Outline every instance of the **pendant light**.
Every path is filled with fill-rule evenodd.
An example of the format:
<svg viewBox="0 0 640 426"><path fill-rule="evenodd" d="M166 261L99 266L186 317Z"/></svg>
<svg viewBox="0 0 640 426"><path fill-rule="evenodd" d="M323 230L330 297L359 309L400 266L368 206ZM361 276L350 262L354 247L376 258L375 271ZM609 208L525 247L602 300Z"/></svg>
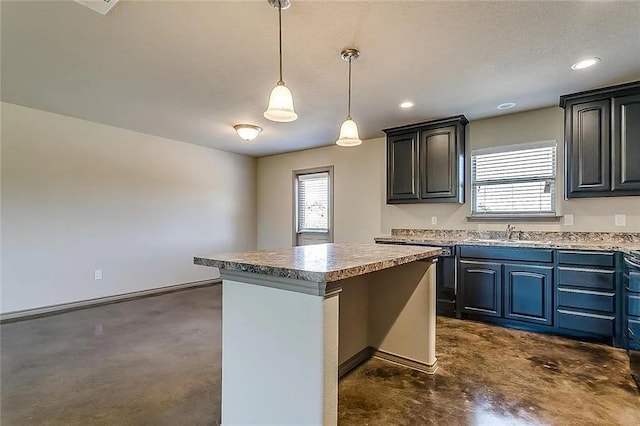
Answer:
<svg viewBox="0 0 640 426"><path fill-rule="evenodd" d="M263 113L264 117L272 121L281 122L291 122L296 120L298 116L294 109L293 100L291 92L284 83L282 76L282 10L288 9L291 4L291 0L268 0L270 5L278 9L279 27L279 80L276 86L271 93L267 110Z"/></svg>
<svg viewBox="0 0 640 426"><path fill-rule="evenodd" d="M350 112L351 110L351 69L352 61L359 57L360 53L357 49L352 48L341 51L341 56L343 60L348 61L349 65L348 80L348 114L340 129L339 139L335 143L340 146L351 147L360 145L363 141L359 138L357 124L352 120Z"/></svg>

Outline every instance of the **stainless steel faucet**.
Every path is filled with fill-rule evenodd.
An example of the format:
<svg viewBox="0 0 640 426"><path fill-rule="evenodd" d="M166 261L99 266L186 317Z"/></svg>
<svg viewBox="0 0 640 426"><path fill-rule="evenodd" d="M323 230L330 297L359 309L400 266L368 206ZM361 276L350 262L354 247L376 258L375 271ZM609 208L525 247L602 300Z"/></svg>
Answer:
<svg viewBox="0 0 640 426"><path fill-rule="evenodd" d="M508 224L506 228L506 233L505 231L506 237L506 239L509 240L512 238L512 234L515 232L516 228L517 227L511 224Z"/></svg>

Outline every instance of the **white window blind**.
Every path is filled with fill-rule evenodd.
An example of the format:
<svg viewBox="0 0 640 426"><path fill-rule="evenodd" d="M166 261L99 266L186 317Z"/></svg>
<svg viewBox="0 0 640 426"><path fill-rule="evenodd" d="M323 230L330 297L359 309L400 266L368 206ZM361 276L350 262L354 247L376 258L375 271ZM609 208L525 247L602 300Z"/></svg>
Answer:
<svg viewBox="0 0 640 426"><path fill-rule="evenodd" d="M493 215L532 215L556 215L556 141L547 141L472 151L472 216Z"/></svg>
<svg viewBox="0 0 640 426"><path fill-rule="evenodd" d="M310 231L329 231L329 221L328 217L329 209L329 172L316 173L300 175L297 176L297 215L298 225L297 227L299 232Z"/></svg>

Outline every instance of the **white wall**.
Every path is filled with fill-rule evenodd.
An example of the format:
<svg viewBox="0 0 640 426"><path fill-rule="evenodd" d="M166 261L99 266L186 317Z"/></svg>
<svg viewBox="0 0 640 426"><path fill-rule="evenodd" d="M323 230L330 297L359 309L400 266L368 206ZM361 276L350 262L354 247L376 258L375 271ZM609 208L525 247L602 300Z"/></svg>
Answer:
<svg viewBox="0 0 640 426"><path fill-rule="evenodd" d="M209 279L217 277L217 270L192 265L193 255L222 251L254 249L256 244L255 159L10 104L2 103L1 177L2 193L1 220L2 272L0 309L2 313ZM94 269L103 269L103 280L94 281Z"/></svg>
<svg viewBox="0 0 640 426"><path fill-rule="evenodd" d="M385 172L385 163L383 140L362 143L359 147L347 149L333 146L262 158L258 159L258 223L258 248L291 246L293 239L293 170L334 165L334 242L371 242L373 234L378 234L381 218L381 201L384 194Z"/></svg>
<svg viewBox="0 0 640 426"><path fill-rule="evenodd" d="M385 184L385 138L366 140L360 147L344 148L332 146L262 158L258 159L258 247L262 248L291 245L292 228L292 169L335 165L335 235L335 241L354 241L371 242L375 236L389 233L392 228L481 229L504 229L505 222L467 222L466 217L470 215L470 186L467 178L467 203L463 205L453 204L426 204L386 205ZM533 230L574 231L640 232L640 197L598 198L563 200L563 110L556 107L507 115L471 122L467 127L467 156L471 149L546 140L556 140L558 144L558 214L575 214L575 226L564 226L562 222L546 222L516 223L519 229ZM614 214L627 214L627 226L614 227ZM438 217L438 225L431 225L431 216ZM467 177L471 163L467 161Z"/></svg>

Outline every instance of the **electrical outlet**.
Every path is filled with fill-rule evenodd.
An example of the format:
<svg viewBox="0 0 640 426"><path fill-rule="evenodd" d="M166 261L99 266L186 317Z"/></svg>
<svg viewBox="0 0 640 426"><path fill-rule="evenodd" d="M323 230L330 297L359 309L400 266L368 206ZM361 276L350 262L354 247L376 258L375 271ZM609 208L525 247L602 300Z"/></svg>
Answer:
<svg viewBox="0 0 640 426"><path fill-rule="evenodd" d="M574 215L572 214L568 214L564 215L564 225L569 226L573 226L574 224Z"/></svg>
<svg viewBox="0 0 640 426"><path fill-rule="evenodd" d="M614 218L615 226L626 226L626 215L622 214L615 214Z"/></svg>
<svg viewBox="0 0 640 426"><path fill-rule="evenodd" d="M100 269L98 269L94 271L94 279L97 280L102 280L102 270Z"/></svg>
<svg viewBox="0 0 640 426"><path fill-rule="evenodd" d="M432 225L436 225L438 221L437 222L437 218L438 217L434 216L432 217L431 218L431 223Z"/></svg>

